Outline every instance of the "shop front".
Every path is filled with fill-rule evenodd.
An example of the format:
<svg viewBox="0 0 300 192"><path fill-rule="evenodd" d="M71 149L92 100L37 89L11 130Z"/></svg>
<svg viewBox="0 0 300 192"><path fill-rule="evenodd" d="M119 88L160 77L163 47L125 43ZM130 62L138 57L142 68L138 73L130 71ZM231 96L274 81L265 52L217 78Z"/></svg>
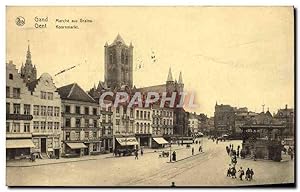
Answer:
<svg viewBox="0 0 300 192"><path fill-rule="evenodd" d="M167 141L162 137L155 137L157 138L153 138L152 141L152 148L163 148L168 144L170 143Z"/></svg>
<svg viewBox="0 0 300 192"><path fill-rule="evenodd" d="M11 140L6 140L6 148L7 160L16 159L21 159L30 158L31 150L31 148L34 148L35 146L32 141L31 139L9 139Z"/></svg>
<svg viewBox="0 0 300 192"><path fill-rule="evenodd" d="M118 156L124 155L122 156L131 155L135 152L134 151L138 149L138 146L139 144L136 138L134 137L118 137L120 138L116 138L115 148L114 152L115 156L120 155Z"/></svg>
<svg viewBox="0 0 300 192"><path fill-rule="evenodd" d="M149 148L147 147L151 148L151 143L152 145L151 138L152 140L151 134L136 134L136 137L138 141L140 147L144 147Z"/></svg>
<svg viewBox="0 0 300 192"><path fill-rule="evenodd" d="M86 149L88 149L88 145L87 147L84 143L66 143L65 154L66 157L75 157L82 156L86 154Z"/></svg>

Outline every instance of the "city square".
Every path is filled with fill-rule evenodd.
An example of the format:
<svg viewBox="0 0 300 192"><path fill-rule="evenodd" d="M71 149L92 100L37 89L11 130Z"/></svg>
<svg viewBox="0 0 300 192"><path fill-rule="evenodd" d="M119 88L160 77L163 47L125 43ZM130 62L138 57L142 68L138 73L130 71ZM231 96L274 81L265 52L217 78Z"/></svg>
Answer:
<svg viewBox="0 0 300 192"><path fill-rule="evenodd" d="M241 166L245 169L249 167L253 169L255 173L252 181L239 180L226 177L227 168L230 163L230 159L226 152L225 147L230 144L237 146L241 144L241 141L228 141L216 143L211 140L203 139L203 153L198 153L198 148L199 144L193 144L190 148L174 145L173 148L177 148L178 162L169 163L169 158L159 158L159 152L153 152L146 153L137 160L133 156L119 157L113 157L112 153L94 160L87 160L76 162L68 162L64 163L34 166L36 162L30 162L28 167L22 167L22 163L16 164L14 168L7 165L7 185L52 186L171 186L173 181L177 186L233 186L254 185L281 184L292 183L294 180L294 161L288 159L282 162L276 162L259 160L255 161L251 159L238 159L237 167ZM195 147L195 153L192 157L191 147ZM169 147L163 150L168 151Z"/></svg>

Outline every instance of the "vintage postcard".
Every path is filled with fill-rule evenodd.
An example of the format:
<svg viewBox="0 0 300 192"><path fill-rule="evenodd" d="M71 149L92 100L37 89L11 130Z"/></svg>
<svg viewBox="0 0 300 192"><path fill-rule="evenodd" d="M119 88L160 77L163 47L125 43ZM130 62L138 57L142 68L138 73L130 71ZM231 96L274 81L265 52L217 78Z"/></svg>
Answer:
<svg viewBox="0 0 300 192"><path fill-rule="evenodd" d="M221 187L254 186L295 186L295 105L294 6L280 7L206 7L196 6L142 7L59 6L6 6L6 186L59 186L130 187Z"/></svg>

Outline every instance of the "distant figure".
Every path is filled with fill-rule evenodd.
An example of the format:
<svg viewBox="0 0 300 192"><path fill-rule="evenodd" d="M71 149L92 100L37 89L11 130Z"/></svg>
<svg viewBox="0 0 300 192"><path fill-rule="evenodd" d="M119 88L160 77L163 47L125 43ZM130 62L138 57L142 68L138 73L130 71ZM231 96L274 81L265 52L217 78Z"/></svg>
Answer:
<svg viewBox="0 0 300 192"><path fill-rule="evenodd" d="M239 147L237 150L237 154L236 152L238 158L240 154Z"/></svg>
<svg viewBox="0 0 300 192"><path fill-rule="evenodd" d="M243 169L242 168L241 166L239 170L239 172L238 170L240 180L243 180L243 175L245 174Z"/></svg>
<svg viewBox="0 0 300 192"><path fill-rule="evenodd" d="M229 167L227 171L227 177L231 177L231 165L229 163Z"/></svg>
<svg viewBox="0 0 300 192"><path fill-rule="evenodd" d="M234 166L231 168L231 174L232 178L236 178L236 170Z"/></svg>
<svg viewBox="0 0 300 192"><path fill-rule="evenodd" d="M229 156L230 150L228 146L227 145L226 147L226 151Z"/></svg>
<svg viewBox="0 0 300 192"><path fill-rule="evenodd" d="M141 148L141 156L143 156L143 148Z"/></svg>
<svg viewBox="0 0 300 192"><path fill-rule="evenodd" d="M202 152L202 146L200 144L199 148L199 152Z"/></svg>
<svg viewBox="0 0 300 192"><path fill-rule="evenodd" d="M246 175L245 179L249 181L250 181L251 176L251 172L249 168L246 170Z"/></svg>
<svg viewBox="0 0 300 192"><path fill-rule="evenodd" d="M255 151L254 150L253 160L256 161L257 156Z"/></svg>
<svg viewBox="0 0 300 192"><path fill-rule="evenodd" d="M175 150L172 154L172 161L175 161L176 163L176 154Z"/></svg>
<svg viewBox="0 0 300 192"><path fill-rule="evenodd" d="M34 153L31 153L31 161L34 162L35 162L35 157Z"/></svg>
<svg viewBox="0 0 300 192"><path fill-rule="evenodd" d="M135 150L135 159L138 160L138 150Z"/></svg>
<svg viewBox="0 0 300 192"><path fill-rule="evenodd" d="M293 160L294 156L293 150L292 152L291 150L290 157L291 155L291 160Z"/></svg>
<svg viewBox="0 0 300 192"><path fill-rule="evenodd" d="M192 147L192 155L194 155L194 147Z"/></svg>
<svg viewBox="0 0 300 192"><path fill-rule="evenodd" d="M250 171L250 180L254 179L253 178L254 172L252 168Z"/></svg>

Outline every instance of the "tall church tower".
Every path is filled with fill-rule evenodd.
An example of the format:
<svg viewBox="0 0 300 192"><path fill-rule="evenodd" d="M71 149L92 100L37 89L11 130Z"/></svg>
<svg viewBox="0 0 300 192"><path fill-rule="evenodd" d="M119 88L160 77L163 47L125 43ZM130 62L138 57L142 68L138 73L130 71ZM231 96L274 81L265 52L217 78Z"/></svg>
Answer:
<svg viewBox="0 0 300 192"><path fill-rule="evenodd" d="M174 83L171 69L170 67L169 70L166 83L166 92L169 94L173 94L171 93L175 91L175 83Z"/></svg>
<svg viewBox="0 0 300 192"><path fill-rule="evenodd" d="M181 71L179 75L178 86L178 90L176 91L180 92L183 92L184 86L184 85L182 77L182 73Z"/></svg>
<svg viewBox="0 0 300 192"><path fill-rule="evenodd" d="M132 88L133 82L133 47L131 42L129 46L125 44L125 43L121 36L118 34L114 41L111 45L105 44L104 49L105 47L105 76L104 78L106 83L108 87L113 89L118 88L119 88L123 85L125 85L131 88Z"/></svg>
<svg viewBox="0 0 300 192"><path fill-rule="evenodd" d="M26 58L25 67L22 63L21 70L21 77L24 81L26 84L33 81L37 79L37 72L36 68L32 63L31 56L30 47L28 44L28 48Z"/></svg>

